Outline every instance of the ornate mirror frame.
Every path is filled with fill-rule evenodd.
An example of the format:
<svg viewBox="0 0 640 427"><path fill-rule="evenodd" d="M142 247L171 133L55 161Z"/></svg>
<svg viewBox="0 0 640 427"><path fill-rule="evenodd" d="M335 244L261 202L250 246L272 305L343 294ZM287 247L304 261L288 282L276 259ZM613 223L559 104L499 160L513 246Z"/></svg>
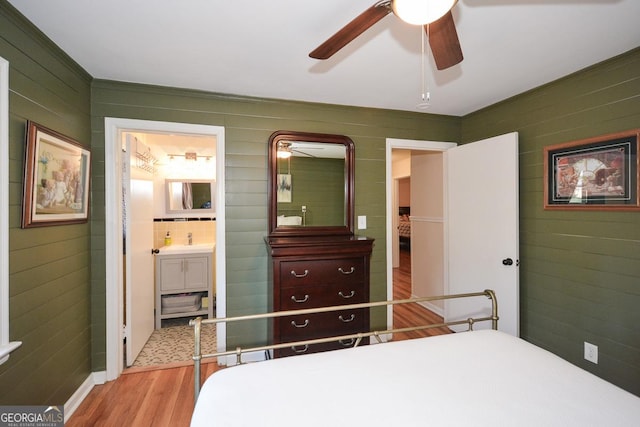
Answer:
<svg viewBox="0 0 640 427"><path fill-rule="evenodd" d="M269 137L268 154L268 206L269 210L268 221L269 236L274 237L314 236L333 235L353 235L354 225L354 170L355 162L353 141L346 136L340 135L286 131L276 131ZM345 149L344 170L344 222L342 226L330 225L319 225L315 226L299 225L278 225L278 147L283 145L308 142L315 144L336 144L343 145ZM295 188L295 179L292 186Z"/></svg>

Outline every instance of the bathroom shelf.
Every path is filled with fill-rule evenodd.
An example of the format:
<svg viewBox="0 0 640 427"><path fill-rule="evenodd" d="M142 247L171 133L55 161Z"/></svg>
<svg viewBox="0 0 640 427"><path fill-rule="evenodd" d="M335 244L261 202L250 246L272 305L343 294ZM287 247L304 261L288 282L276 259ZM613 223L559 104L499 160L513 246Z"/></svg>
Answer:
<svg viewBox="0 0 640 427"><path fill-rule="evenodd" d="M212 301L213 290L212 261L212 252L204 252L195 247L193 254L186 251L175 252L167 251L156 254L156 272L155 281L156 285L155 320L155 328L160 330L163 319L202 316L208 318L213 317L213 308L210 303L206 309L201 309L201 297L208 297ZM185 296L185 302L189 296L194 296L193 301L187 301L181 310L169 313L163 313L163 299L166 307L168 298ZM170 311L174 311L175 305Z"/></svg>
<svg viewBox="0 0 640 427"><path fill-rule="evenodd" d="M201 310L193 311L188 311L177 313L165 314L161 314L160 319L162 320L167 319L187 317L195 317L202 316L207 317L208 315L208 310L204 310L200 309Z"/></svg>

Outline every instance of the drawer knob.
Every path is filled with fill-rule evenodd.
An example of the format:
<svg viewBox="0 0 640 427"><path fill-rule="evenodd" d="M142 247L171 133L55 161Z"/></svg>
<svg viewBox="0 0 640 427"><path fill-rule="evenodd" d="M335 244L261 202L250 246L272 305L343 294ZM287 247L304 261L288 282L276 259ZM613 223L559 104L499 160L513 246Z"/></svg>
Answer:
<svg viewBox="0 0 640 427"><path fill-rule="evenodd" d="M341 291L338 292L338 295L345 299L348 299L353 297L354 295L355 297L355 291L353 290L350 291L352 292L348 295L346 295Z"/></svg>
<svg viewBox="0 0 640 427"><path fill-rule="evenodd" d="M291 347L294 352L297 353L303 353L307 352L308 348L308 345L305 345L298 348L300 346L293 346Z"/></svg>
<svg viewBox="0 0 640 427"><path fill-rule="evenodd" d="M294 296L292 294L291 299L291 300L296 303L303 303L308 301L309 299L309 295L307 294L306 293L303 299L298 299Z"/></svg>
<svg viewBox="0 0 640 427"><path fill-rule="evenodd" d="M352 313L350 317L347 319L345 319L341 314L338 319L345 323L348 323L353 321L354 319L355 321L355 315Z"/></svg>
<svg viewBox="0 0 640 427"><path fill-rule="evenodd" d="M302 278L307 276L309 272L306 268L304 271L304 273L300 274L296 273L295 270L291 270L290 274L297 278Z"/></svg>
<svg viewBox="0 0 640 427"><path fill-rule="evenodd" d="M307 319L304 320L306 321L302 324L297 324L295 320L291 321L291 325L297 328L304 328L308 326L309 324L309 320Z"/></svg>
<svg viewBox="0 0 640 427"><path fill-rule="evenodd" d="M339 342L342 346L346 347L350 347L351 346L355 343L355 339L354 338L350 338L352 339L339 340Z"/></svg>
<svg viewBox="0 0 640 427"><path fill-rule="evenodd" d="M343 267L339 267L338 270L338 271L342 273L342 274L349 275L355 272L355 268L352 266L349 271L346 271L341 268Z"/></svg>

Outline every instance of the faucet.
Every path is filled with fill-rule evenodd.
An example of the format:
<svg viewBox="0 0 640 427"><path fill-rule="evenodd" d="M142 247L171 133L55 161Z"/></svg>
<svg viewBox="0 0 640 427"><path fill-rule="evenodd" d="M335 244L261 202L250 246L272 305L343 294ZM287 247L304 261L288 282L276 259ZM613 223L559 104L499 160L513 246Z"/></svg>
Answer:
<svg viewBox="0 0 640 427"><path fill-rule="evenodd" d="M190 231L187 236L188 241L188 245L192 245L193 241L192 243L192 234Z"/></svg>

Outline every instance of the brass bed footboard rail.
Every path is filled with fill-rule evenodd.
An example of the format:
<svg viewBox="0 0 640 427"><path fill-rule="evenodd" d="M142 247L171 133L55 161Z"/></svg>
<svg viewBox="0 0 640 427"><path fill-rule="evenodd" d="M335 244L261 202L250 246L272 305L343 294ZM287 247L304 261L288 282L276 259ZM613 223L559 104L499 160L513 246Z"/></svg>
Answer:
<svg viewBox="0 0 640 427"><path fill-rule="evenodd" d="M202 359L223 356L235 355L237 364L242 364L242 354L253 352L269 351L294 346L301 346L348 340L355 340L353 347L357 347L364 338L374 337L378 342L382 342L381 335L414 331L467 324L468 330L472 330L475 323L487 321L491 321L492 329L497 330L498 315L497 308L497 301L494 291L488 289L480 292L437 296L353 304L305 309L281 311L268 313L211 319L204 319L200 317L190 320L189 324L194 327L194 335L195 341L193 358L194 362L194 403L198 399L201 383L201 365ZM213 324L276 318L287 316L318 313L365 308L370 308L403 304L476 297L485 296L491 300L491 316L476 317L434 324L390 329L379 331L362 332L345 335L251 347L245 348L237 347L233 350L205 354L201 354L201 325L206 324Z"/></svg>

